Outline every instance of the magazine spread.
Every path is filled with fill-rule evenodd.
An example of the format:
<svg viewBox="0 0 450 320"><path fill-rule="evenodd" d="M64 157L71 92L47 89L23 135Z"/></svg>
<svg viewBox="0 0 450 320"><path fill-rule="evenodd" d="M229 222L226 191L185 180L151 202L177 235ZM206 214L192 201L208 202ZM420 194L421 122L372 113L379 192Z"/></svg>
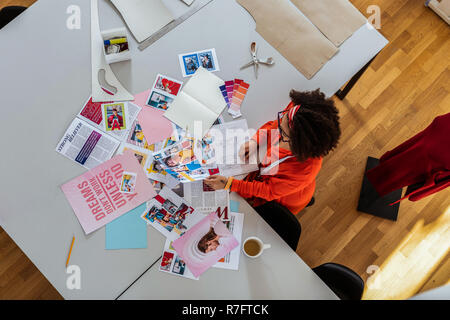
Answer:
<svg viewBox="0 0 450 320"><path fill-rule="evenodd" d="M85 103L77 117L89 123L89 124L97 129L112 135L121 141L127 139L129 132L133 129L134 121L136 120L137 116L141 109L142 108L130 102L92 102L92 97L90 97L86 103Z"/></svg>
<svg viewBox="0 0 450 320"><path fill-rule="evenodd" d="M93 127L83 120L76 118L71 124L58 144L56 148L57 152L78 163L87 169L91 169L110 159L118 147L120 143L118 140Z"/></svg>

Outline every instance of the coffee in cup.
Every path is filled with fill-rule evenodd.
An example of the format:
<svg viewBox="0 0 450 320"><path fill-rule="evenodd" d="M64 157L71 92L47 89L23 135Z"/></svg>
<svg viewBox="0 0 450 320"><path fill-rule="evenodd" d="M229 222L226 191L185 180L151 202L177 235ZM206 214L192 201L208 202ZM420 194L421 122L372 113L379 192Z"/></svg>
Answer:
<svg viewBox="0 0 450 320"><path fill-rule="evenodd" d="M244 241L243 246L243 251L245 255L251 258L255 258L260 256L264 250L270 248L270 244L264 244L259 238L255 237L249 237Z"/></svg>

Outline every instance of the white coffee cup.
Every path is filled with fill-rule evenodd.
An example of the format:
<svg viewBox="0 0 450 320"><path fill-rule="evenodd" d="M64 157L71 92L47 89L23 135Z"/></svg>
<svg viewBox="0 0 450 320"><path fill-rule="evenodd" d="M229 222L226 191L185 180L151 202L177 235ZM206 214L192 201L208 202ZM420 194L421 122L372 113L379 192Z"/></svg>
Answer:
<svg viewBox="0 0 450 320"><path fill-rule="evenodd" d="M267 249L271 248L271 244L264 244L261 239L258 238L253 236L254 237L248 237L248 238L244 240L242 250L245 255L250 258L256 258L260 256L266 248ZM246 251L245 246L246 248L246 243L250 241L253 241L259 245L259 250L255 255L251 255L248 253Z"/></svg>

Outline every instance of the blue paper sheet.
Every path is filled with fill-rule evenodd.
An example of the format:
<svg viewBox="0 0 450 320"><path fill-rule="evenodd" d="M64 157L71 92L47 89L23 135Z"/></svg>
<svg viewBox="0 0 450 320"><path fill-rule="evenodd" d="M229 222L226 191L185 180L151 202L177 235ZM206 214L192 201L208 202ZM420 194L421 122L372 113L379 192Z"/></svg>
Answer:
<svg viewBox="0 0 450 320"><path fill-rule="evenodd" d="M147 248L147 223L139 216L146 210L146 203L145 203L130 211L106 225L105 236L106 234L105 248L109 250L116 249L124 249Z"/></svg>
<svg viewBox="0 0 450 320"><path fill-rule="evenodd" d="M234 200L230 200L230 210L231 212L235 212L238 213L239 211L239 207L240 203L239 202Z"/></svg>

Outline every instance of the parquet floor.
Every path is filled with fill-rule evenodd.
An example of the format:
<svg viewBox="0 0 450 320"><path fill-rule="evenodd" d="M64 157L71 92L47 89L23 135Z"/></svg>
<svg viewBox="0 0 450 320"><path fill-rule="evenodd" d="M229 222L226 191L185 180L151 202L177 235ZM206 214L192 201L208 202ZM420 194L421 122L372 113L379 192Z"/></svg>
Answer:
<svg viewBox="0 0 450 320"><path fill-rule="evenodd" d="M426 127L436 116L450 112L450 27L430 10L423 5L423 1L403 0L390 1L384 0L352 0L353 4L363 13L369 5L380 5L382 14L381 32L391 43L383 50L344 101L335 99L341 114L343 133L339 148L326 158L318 179L315 205L301 213L299 218L303 228L298 254L312 267L328 262L341 263L353 269L365 280L372 274L370 283L378 281L379 286L366 286L364 299L389 299L406 298L418 292L442 285L450 280L449 248L450 244L450 223L449 218L450 194L449 189L415 203L407 201L401 203L398 222L393 222L357 212L356 209L367 156L379 157L385 152L392 149ZM420 246L420 241L431 235L435 237L431 248ZM438 227L432 224L440 217ZM382 268L376 273L371 273L378 267ZM430 225L423 228L421 224ZM396 287L388 284L395 283Z"/></svg>
<svg viewBox="0 0 450 320"><path fill-rule="evenodd" d="M312 268L326 262L341 263L355 270L367 282L364 299L404 299L416 293L448 283L450 278L450 209L450 189L415 203L405 201L401 204L398 222L392 222L357 212L356 208L367 155L378 157L423 129L438 115L450 112L450 27L418 0L351 0L353 4L364 14L369 5L379 5L381 9L381 32L391 42L380 54L344 101L335 100L341 112L343 134L339 148L326 158L317 182L316 204L299 215L303 230L297 252ZM0 299L61 299L60 295L7 235L4 231L0 229ZM11 5L30 5L35 0L2 0L0 7Z"/></svg>

